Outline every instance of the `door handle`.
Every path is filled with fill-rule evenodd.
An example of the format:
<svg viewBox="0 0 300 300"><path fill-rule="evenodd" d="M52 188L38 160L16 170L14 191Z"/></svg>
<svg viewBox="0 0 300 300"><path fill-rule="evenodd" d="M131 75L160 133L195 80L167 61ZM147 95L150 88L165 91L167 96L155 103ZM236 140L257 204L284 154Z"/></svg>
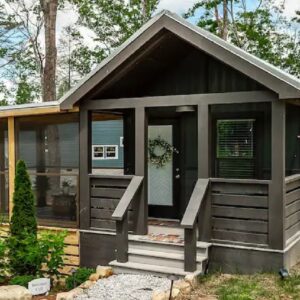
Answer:
<svg viewBox="0 0 300 300"><path fill-rule="evenodd" d="M180 179L180 175L178 173L175 177L175 179Z"/></svg>

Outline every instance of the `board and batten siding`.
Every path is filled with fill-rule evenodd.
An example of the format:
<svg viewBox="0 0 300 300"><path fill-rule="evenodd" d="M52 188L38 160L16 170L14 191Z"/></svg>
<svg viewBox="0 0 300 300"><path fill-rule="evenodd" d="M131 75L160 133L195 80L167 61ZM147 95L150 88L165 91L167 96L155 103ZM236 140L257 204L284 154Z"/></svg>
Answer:
<svg viewBox="0 0 300 300"><path fill-rule="evenodd" d="M300 231L300 174L299 174L286 177L286 182L285 208L285 237L287 241Z"/></svg>
<svg viewBox="0 0 300 300"><path fill-rule="evenodd" d="M250 180L211 179L211 194L212 216L212 239L219 241L230 241L263 245L268 245L268 195L269 185L268 181Z"/></svg>

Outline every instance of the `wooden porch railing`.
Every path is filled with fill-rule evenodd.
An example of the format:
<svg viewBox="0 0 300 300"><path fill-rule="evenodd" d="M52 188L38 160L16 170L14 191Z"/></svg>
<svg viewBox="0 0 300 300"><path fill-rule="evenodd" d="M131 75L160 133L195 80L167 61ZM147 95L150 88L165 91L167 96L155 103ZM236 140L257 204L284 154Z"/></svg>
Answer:
<svg viewBox="0 0 300 300"><path fill-rule="evenodd" d="M117 244L116 249L117 249L116 258L118 262L123 262L123 263L128 261L128 209L140 188L142 184L144 177L140 176L133 176L131 181L121 199L116 208L111 218L116 221L116 240Z"/></svg>
<svg viewBox="0 0 300 300"><path fill-rule="evenodd" d="M209 179L198 179L185 212L180 226L184 228L184 270L188 272L192 272L196 271L197 265L197 229L196 222L198 217L208 189L209 183Z"/></svg>

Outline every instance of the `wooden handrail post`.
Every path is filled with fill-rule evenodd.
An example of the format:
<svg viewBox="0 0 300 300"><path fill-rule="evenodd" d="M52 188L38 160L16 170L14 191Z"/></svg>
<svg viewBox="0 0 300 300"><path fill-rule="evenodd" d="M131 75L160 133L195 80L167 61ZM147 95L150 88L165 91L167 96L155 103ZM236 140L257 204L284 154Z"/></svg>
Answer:
<svg viewBox="0 0 300 300"><path fill-rule="evenodd" d="M187 272L192 272L196 271L197 267L197 235L196 226L192 227L194 228L185 228L184 231L184 238L185 242L184 247L184 270Z"/></svg>
<svg viewBox="0 0 300 300"><path fill-rule="evenodd" d="M121 220L117 220L116 223L116 247L117 251L116 254L116 258L118 262L124 263L128 261L128 212L126 212L123 219Z"/></svg>

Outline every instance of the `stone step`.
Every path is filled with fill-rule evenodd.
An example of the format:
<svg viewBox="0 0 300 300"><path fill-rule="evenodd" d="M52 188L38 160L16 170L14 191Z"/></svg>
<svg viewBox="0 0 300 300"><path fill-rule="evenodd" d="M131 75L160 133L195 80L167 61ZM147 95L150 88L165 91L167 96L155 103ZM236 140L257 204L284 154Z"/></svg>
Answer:
<svg viewBox="0 0 300 300"><path fill-rule="evenodd" d="M115 260L109 263L113 268L115 274L150 274L161 277L167 277L173 275L180 277L183 277L189 273L184 271L180 268L169 267L163 266L151 265L139 263L132 262L120 263Z"/></svg>
<svg viewBox="0 0 300 300"><path fill-rule="evenodd" d="M184 253L183 251L176 253L164 252L149 250L141 249L130 247L128 253L128 257L130 262L139 263L150 265L162 266L169 267L179 268L184 269ZM202 262L206 261L207 257L202 255L197 255L197 270L202 270Z"/></svg>

